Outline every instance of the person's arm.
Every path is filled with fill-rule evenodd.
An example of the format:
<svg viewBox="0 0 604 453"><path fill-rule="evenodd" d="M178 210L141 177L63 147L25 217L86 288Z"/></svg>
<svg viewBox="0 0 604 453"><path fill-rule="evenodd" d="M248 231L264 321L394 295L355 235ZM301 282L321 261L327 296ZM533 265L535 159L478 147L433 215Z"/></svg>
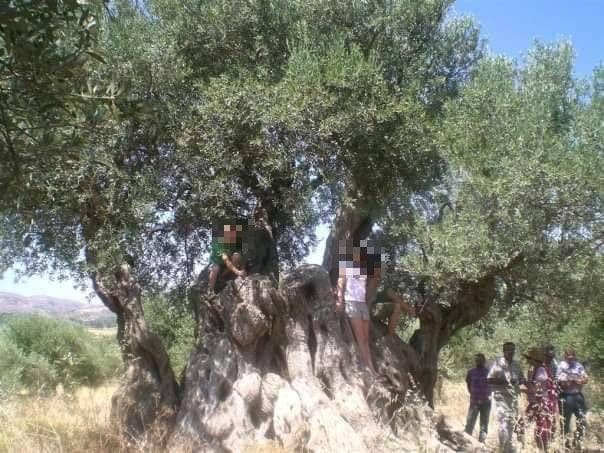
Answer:
<svg viewBox="0 0 604 453"><path fill-rule="evenodd" d="M372 303L376 296L381 274L381 268L375 268L373 276L369 277L367 281L366 302L368 305Z"/></svg>
<svg viewBox="0 0 604 453"><path fill-rule="evenodd" d="M226 253L222 253L222 259L227 269L233 273L241 277L245 276L245 271L241 270L234 266L229 257Z"/></svg>
<svg viewBox="0 0 604 453"><path fill-rule="evenodd" d="M567 367L564 362L560 364L559 364L557 372L557 379L558 383L563 390L567 388L569 384L569 377L567 373Z"/></svg>
<svg viewBox="0 0 604 453"><path fill-rule="evenodd" d="M466 381L468 392L469 393L471 393L471 382L470 371L468 371L466 377Z"/></svg>

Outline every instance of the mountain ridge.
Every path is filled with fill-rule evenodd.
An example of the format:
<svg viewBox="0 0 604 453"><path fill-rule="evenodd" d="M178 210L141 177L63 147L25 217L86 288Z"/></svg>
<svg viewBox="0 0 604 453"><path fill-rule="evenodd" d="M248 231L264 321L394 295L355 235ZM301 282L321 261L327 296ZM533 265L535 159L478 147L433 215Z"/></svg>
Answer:
<svg viewBox="0 0 604 453"><path fill-rule="evenodd" d="M10 292L0 291L0 315L29 314L39 314L69 320L89 326L100 327L107 327L115 325L115 316L103 305L97 302L85 302L45 295L26 296L19 294Z"/></svg>

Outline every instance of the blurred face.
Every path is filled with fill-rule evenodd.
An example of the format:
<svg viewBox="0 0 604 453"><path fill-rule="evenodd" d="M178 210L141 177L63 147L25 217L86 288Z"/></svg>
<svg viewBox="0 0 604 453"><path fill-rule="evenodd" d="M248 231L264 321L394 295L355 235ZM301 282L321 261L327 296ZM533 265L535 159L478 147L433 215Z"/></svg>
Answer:
<svg viewBox="0 0 604 453"><path fill-rule="evenodd" d="M224 228L224 241L227 243L232 243L236 242L237 234L237 230L235 225L225 225Z"/></svg>
<svg viewBox="0 0 604 453"><path fill-rule="evenodd" d="M475 357L475 361L476 367L481 368L485 366L485 357L482 355L476 355Z"/></svg>
<svg viewBox="0 0 604 453"><path fill-rule="evenodd" d="M503 354L505 359L510 363L513 359L515 351L515 346L510 344L507 344L503 346Z"/></svg>
<svg viewBox="0 0 604 453"><path fill-rule="evenodd" d="M565 360L569 363L573 363L576 361L576 357L575 353L567 352L565 355Z"/></svg>
<svg viewBox="0 0 604 453"><path fill-rule="evenodd" d="M547 348L545 351L545 362L550 364L555 357L555 350L552 348Z"/></svg>

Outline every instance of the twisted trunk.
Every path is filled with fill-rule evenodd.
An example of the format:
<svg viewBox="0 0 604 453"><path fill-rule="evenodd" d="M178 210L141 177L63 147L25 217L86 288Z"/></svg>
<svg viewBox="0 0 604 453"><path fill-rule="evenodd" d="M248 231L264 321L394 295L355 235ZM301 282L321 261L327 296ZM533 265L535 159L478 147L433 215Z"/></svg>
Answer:
<svg viewBox="0 0 604 453"><path fill-rule="evenodd" d="M145 322L141 298L141 288L130 274L129 266L124 263L110 275L104 275L93 241L101 229L104 220L98 205L93 197L82 216L83 233L87 244L85 252L86 261L90 269L93 288L99 298L117 317L117 337L126 369L118 389L112 399L111 417L120 431L123 438L128 442L151 433L154 441L160 444L165 442L166 430L153 428L172 426L179 403L179 389L169 362L169 357L159 337L150 331Z"/></svg>
<svg viewBox="0 0 604 453"><path fill-rule="evenodd" d="M335 301L327 271L318 266L303 266L284 278L277 290L269 278L257 276L229 281L219 296L202 304L199 343L191 355L186 372L184 393L174 432L168 446L172 450L240 451L268 441L277 442L288 450L329 451L390 451L394 448L405 448L404 435L412 435L404 428L403 406L410 401L419 366L415 351L397 338L385 336L386 326L375 325L371 346L381 375L374 379L360 366L354 340L347 320L333 310ZM428 426L433 426L428 415Z"/></svg>
<svg viewBox="0 0 604 453"><path fill-rule="evenodd" d="M126 368L118 389L112 399L111 417L122 432L124 439L137 439L157 427L172 426L179 402L178 386L171 367L167 353L159 337L150 331L145 322L141 300L141 289L134 279L129 276L127 265L123 265L116 273L116 284L111 292L105 288L98 272L93 275L93 287L102 302L118 316L118 339ZM154 441L160 443L166 442L162 435L162 430L154 431Z"/></svg>
<svg viewBox="0 0 604 453"><path fill-rule="evenodd" d="M495 301L498 277L523 261L523 255L516 251L506 263L489 269L483 276L475 281L461 280L456 281L456 290L453 296L453 300L448 301L447 305L438 304L438 295L426 303L419 314L420 320L420 328L419 351L421 367L420 373L420 384L423 392L432 406L434 398L434 387L436 383L438 370L438 356L441 348L445 346L453 335L462 328L476 322L485 316Z"/></svg>

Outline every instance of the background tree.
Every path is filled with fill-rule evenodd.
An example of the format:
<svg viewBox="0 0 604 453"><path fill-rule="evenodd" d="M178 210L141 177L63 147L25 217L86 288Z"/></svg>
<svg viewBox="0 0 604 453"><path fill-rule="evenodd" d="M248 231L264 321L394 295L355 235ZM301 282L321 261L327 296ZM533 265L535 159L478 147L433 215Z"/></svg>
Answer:
<svg viewBox="0 0 604 453"><path fill-rule="evenodd" d="M442 192L435 193L411 233L407 229L403 234L411 239L406 255L398 262L401 267L417 274L425 286L424 301L439 301L438 314L422 320L422 329L431 339L423 352L425 360L434 363L434 355L459 328L481 319L496 300L501 307L526 303L555 307L589 305L601 290L601 242L602 188L599 173L602 167L602 149L592 139L602 133L593 121L599 102L596 70L594 84L572 79L572 49L565 43L556 45L537 44L531 51L523 67L498 57L484 60L459 99L448 104L442 125L441 139L449 161L448 184L440 188L446 195L447 204L438 206L436 199ZM481 292L473 299L467 300L468 288ZM393 216L394 229L401 221ZM434 325L434 321L440 314L443 319ZM443 205L451 208L440 212Z"/></svg>

